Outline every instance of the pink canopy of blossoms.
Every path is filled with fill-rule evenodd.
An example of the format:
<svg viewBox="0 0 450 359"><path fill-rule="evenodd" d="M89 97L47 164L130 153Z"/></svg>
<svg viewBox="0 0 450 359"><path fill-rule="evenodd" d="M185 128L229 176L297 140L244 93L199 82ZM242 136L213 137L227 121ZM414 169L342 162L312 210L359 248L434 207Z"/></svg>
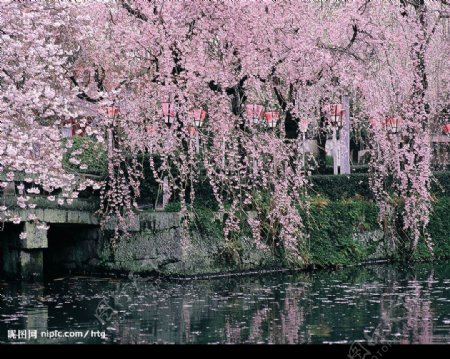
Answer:
<svg viewBox="0 0 450 359"><path fill-rule="evenodd" d="M161 183L167 178L171 192L181 200L183 214L187 213L186 198L195 198L195 192L186 190L199 181L200 168L204 169L221 212L225 214L225 235L229 240L238 233L244 220L250 225L255 238L264 246L262 223L268 221L276 236L292 255L292 261L307 262L300 249L307 237L297 206L307 206L308 175L297 155L298 144L286 140L284 120L288 112L296 121L307 117L311 128L317 127L323 103L338 104L342 94L349 95L352 103L352 125L368 128L371 135L371 186L381 210L380 222L389 222L393 195L401 199L403 217L402 232L407 233L413 249L426 230L431 206L430 187L430 125L440 121L442 112L448 104L450 79L448 61L442 54L450 53L448 34L449 5L445 1L385 2L358 0L349 2L265 1L133 1L33 2L5 0L0 9L0 161L1 187L6 187L17 172L25 172L27 182L36 186L51 199L55 190L60 189L62 201L70 202L86 187L101 188L102 214L105 221L117 218L118 231L126 229L128 214L136 208L142 169L136 156L147 152L154 177ZM64 168L61 159L72 141L62 142L62 128L69 118L77 119L85 134L105 146L108 133L112 135L107 178L101 181L81 176ZM402 118L396 141L371 119ZM202 145L201 157L191 145L192 109L199 109L195 116ZM271 202L267 213L256 204L255 193L269 189ZM244 117L263 118L278 131L268 131L264 126L246 127ZM17 200L21 207L32 209L32 197L18 194ZM16 218L17 213L3 206L0 210L0 219ZM241 215L249 207L256 208L257 216ZM160 154L162 165L156 168L153 154ZM386 178L391 175L395 181L388 189Z"/></svg>

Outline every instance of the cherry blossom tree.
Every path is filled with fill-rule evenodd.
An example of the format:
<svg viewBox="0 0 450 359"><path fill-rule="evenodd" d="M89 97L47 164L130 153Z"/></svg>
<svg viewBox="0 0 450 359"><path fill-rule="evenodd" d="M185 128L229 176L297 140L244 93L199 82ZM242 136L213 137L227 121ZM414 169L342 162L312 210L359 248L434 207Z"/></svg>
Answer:
<svg viewBox="0 0 450 359"><path fill-rule="evenodd" d="M67 141L64 146L61 140L61 128L64 119L83 116L87 113L83 101L77 101L76 93L68 86L67 73L72 65L72 58L77 50L77 33L70 7L57 5L49 2L25 2L10 1L3 2L0 11L0 55L1 59L0 82L1 93L0 106L0 171L3 176L0 187L4 189L13 181L17 172L24 173L23 181L18 182L15 190L18 206L23 209L30 209L28 220L38 221L33 211L36 206L30 194L47 193L49 201L54 201L55 197L52 193L58 189L61 193L57 201L61 205L65 203L70 204L80 191L89 186L100 186L93 181L81 178L63 168L62 157L67 148L71 148L71 142ZM10 219L15 223L21 222L18 214L3 204L0 208L0 219ZM45 228L45 224L40 225Z"/></svg>
<svg viewBox="0 0 450 359"><path fill-rule="evenodd" d="M380 208L380 223L388 224L391 209L400 215L396 224L401 230L392 235L397 244L405 243L412 251L426 231L431 206L430 185L430 126L447 105L449 72L440 54L449 52L445 20L449 14L448 2L401 1L375 2L363 0L344 2L198 1L118 1L111 2L90 1L79 3L23 3L11 1L2 10L0 19L2 68L0 83L2 90L0 126L1 172L27 171L38 177L29 180L48 192L61 187L64 198L74 198L81 189L91 185L101 186L103 222L116 221L116 238L126 233L130 216L137 206L143 174L142 156L148 159L154 179L179 199L186 227L192 214L197 188L202 182L211 186L224 226L226 241L238 240L243 227L248 226L259 246L272 246L284 251L291 263L303 264L309 261L306 247L307 238L298 207L307 209L310 168L302 161L301 140L297 135L299 119L308 119L323 148L327 137L325 106L348 94L352 100L352 119L354 127L370 127L372 136L371 185ZM96 184L62 168L61 120L76 117L87 133L109 149L108 179ZM385 131L394 118L401 118L401 128L396 135ZM43 156L37 158L30 149L38 142Z"/></svg>

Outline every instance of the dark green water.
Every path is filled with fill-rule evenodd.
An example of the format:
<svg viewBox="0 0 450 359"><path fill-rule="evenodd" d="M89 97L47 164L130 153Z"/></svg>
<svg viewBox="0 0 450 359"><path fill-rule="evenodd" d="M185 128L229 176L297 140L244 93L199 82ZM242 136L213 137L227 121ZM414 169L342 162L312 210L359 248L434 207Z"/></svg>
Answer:
<svg viewBox="0 0 450 359"><path fill-rule="evenodd" d="M10 283L0 281L0 342L5 343L240 343L347 343L360 342L421 343L450 343L450 261L431 264L418 264L406 269L391 265L383 265L310 273L282 274L185 282L163 282L152 279L138 279L118 280L82 277L58 278L42 284ZM42 333L54 331L80 333L82 338L46 338ZM21 330L23 338L8 338L8 329L11 336ZM37 339L28 339L29 333L37 333ZM105 338L99 338L100 332L104 332Z"/></svg>

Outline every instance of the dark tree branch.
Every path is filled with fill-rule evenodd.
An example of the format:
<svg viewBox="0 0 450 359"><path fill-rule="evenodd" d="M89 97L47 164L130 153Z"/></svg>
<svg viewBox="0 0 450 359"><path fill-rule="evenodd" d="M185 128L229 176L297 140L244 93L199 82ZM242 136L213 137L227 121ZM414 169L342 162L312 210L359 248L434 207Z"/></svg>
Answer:
<svg viewBox="0 0 450 359"><path fill-rule="evenodd" d="M86 101L90 103L97 103L104 99L103 98L101 95L98 99L93 98L86 94L86 92L80 89L79 85L75 77L74 76L70 76L69 78L74 85L78 88L79 92L77 95L78 98Z"/></svg>
<svg viewBox="0 0 450 359"><path fill-rule="evenodd" d="M285 111L287 105L286 101L283 96L280 92L276 87L274 87L274 91L278 101L280 105L284 112L284 109Z"/></svg>
<svg viewBox="0 0 450 359"><path fill-rule="evenodd" d="M102 92L106 91L105 90L104 83L105 75L105 71L101 66L100 68L101 72L101 76L98 68L95 69L94 74L94 78L97 85L98 90Z"/></svg>
<svg viewBox="0 0 450 359"><path fill-rule="evenodd" d="M127 10L128 13L145 22L149 21L148 20L148 17L140 11L131 7L125 0L121 0L120 2L123 8Z"/></svg>
<svg viewBox="0 0 450 359"><path fill-rule="evenodd" d="M335 51L341 53L345 53L353 57L358 61L362 61L361 57L354 53L349 51L352 46L355 42L357 38L358 32L358 28L356 24L352 24L352 29L353 31L352 36L349 42L346 47L334 46L328 46L323 43L319 40L318 42L318 46L322 48L327 49L331 51Z"/></svg>
<svg viewBox="0 0 450 359"><path fill-rule="evenodd" d="M222 93L222 89L219 83L218 85L214 80L212 80L208 82L208 86L212 91Z"/></svg>
<svg viewBox="0 0 450 359"><path fill-rule="evenodd" d="M363 15L367 8L367 6L370 2L372 0L366 0L358 9L359 12L360 10L360 14Z"/></svg>

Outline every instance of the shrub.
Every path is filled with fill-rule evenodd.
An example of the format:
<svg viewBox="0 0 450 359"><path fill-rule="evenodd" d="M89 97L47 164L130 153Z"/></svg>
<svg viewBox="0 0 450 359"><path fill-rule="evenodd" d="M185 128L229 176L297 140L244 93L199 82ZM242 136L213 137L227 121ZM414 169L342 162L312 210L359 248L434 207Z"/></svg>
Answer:
<svg viewBox="0 0 450 359"><path fill-rule="evenodd" d="M164 211L169 212L179 212L181 209L181 203L179 202L170 202L165 206Z"/></svg>
<svg viewBox="0 0 450 359"><path fill-rule="evenodd" d="M369 199L373 199L373 197L369 185L369 174L365 173L356 173L348 175L315 175L311 176L311 181L313 185L312 190L313 194L325 196L331 200L336 200L342 198L348 198L356 196L360 196ZM433 182L431 188L431 193L437 197L441 197L450 196L450 172L433 172L436 181Z"/></svg>
<svg viewBox="0 0 450 359"><path fill-rule="evenodd" d="M368 198L373 198L369 187L368 174L352 174L350 175L315 175L311 176L312 188L312 192L316 194L325 196L331 200L336 200L342 198L347 198L357 196Z"/></svg>
<svg viewBox="0 0 450 359"><path fill-rule="evenodd" d="M428 229L432 239L433 247L433 251L436 258L446 258L450 257L450 223L449 219L450 205L450 197L441 197L434 203L430 218ZM425 259L430 257L430 255L425 242L423 238L422 238L418 245L416 253L414 255L414 259Z"/></svg>

